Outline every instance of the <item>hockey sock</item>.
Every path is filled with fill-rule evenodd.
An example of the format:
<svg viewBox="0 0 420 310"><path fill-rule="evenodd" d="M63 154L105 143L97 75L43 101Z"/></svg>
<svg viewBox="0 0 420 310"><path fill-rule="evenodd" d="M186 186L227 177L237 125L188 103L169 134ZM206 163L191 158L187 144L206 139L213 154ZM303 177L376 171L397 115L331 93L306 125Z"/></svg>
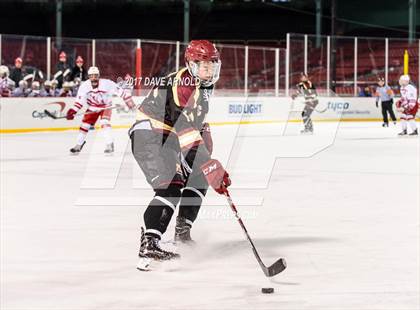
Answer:
<svg viewBox="0 0 420 310"><path fill-rule="evenodd" d="M414 131L418 128L417 127L416 123L414 119L412 119L408 121L409 124L412 131Z"/></svg>
<svg viewBox="0 0 420 310"><path fill-rule="evenodd" d="M180 187L175 185L171 185L166 189L159 189L155 190L155 196L150 203L146 210L144 214L144 221L146 228L146 235L152 235L160 239L164 232L165 232L174 212L177 205L180 199L181 193Z"/></svg>
<svg viewBox="0 0 420 310"><path fill-rule="evenodd" d="M87 134L87 132L82 130L80 130L77 138L77 145L81 145L85 142Z"/></svg>
<svg viewBox="0 0 420 310"><path fill-rule="evenodd" d="M401 127L403 131L407 130L407 123L405 119L403 119L405 120L401 119Z"/></svg>
<svg viewBox="0 0 420 310"><path fill-rule="evenodd" d="M207 190L205 189L197 189L193 187L185 187L183 190L180 204L179 209L178 216L186 218L186 223L191 227L193 222L195 221L197 217L203 200Z"/></svg>
<svg viewBox="0 0 420 310"><path fill-rule="evenodd" d="M111 131L112 129L110 124L106 124L101 126L102 128L103 133L105 141L106 144L110 144L113 143L113 139Z"/></svg>

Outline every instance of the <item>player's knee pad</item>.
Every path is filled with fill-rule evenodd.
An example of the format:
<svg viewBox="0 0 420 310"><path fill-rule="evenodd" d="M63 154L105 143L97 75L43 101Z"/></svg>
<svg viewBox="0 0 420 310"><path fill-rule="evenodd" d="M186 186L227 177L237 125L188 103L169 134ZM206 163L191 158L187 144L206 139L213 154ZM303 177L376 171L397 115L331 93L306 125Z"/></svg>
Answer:
<svg viewBox="0 0 420 310"><path fill-rule="evenodd" d="M146 227L146 233L152 233L160 237L166 230L181 196L181 191L179 186L170 185L168 188L155 190L155 195L149 205L144 214L144 220Z"/></svg>
<svg viewBox="0 0 420 310"><path fill-rule="evenodd" d="M192 203L196 201L201 204L202 200L204 200L204 198L207 192L207 188L203 189L198 189L194 187L190 187L188 186L182 189L182 197L185 198L191 198L191 201Z"/></svg>
<svg viewBox="0 0 420 310"><path fill-rule="evenodd" d="M111 127L110 121L107 119L103 118L100 120L100 124L102 128Z"/></svg>
<svg viewBox="0 0 420 310"><path fill-rule="evenodd" d="M91 126L89 123L82 122L81 126L80 127L80 131L86 132L86 134L89 130Z"/></svg>
<svg viewBox="0 0 420 310"><path fill-rule="evenodd" d="M207 191L207 188L201 189L197 189L193 187L185 187L182 192L182 196L181 198L178 216L186 218L188 224L192 227L192 224L196 219Z"/></svg>

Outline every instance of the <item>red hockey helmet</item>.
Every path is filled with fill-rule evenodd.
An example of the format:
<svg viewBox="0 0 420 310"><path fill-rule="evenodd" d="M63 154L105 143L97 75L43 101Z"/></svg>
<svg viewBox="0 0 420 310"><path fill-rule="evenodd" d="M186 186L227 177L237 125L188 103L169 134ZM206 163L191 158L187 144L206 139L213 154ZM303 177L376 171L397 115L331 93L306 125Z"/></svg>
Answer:
<svg viewBox="0 0 420 310"><path fill-rule="evenodd" d="M201 85L208 86L213 84L219 79L221 62L220 59L220 54L214 44L209 41L205 40L192 40L187 47L184 56L187 67L189 71L194 77L199 78L198 74L200 62L209 62L213 63L212 72L212 77L205 80L201 79Z"/></svg>
<svg viewBox="0 0 420 310"><path fill-rule="evenodd" d="M185 62L194 61L220 61L220 55L214 44L206 40L192 40L187 47L185 53Z"/></svg>

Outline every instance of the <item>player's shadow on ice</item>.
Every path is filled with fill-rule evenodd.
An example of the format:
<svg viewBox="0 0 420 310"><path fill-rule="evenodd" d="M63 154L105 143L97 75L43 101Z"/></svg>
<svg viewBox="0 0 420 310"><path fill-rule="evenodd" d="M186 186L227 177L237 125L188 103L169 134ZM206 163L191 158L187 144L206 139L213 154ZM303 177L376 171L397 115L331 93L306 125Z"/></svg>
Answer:
<svg viewBox="0 0 420 310"><path fill-rule="evenodd" d="M257 238L253 239L257 246L266 247L280 246L281 247L288 247L303 244L312 243L316 243L335 242L339 240L335 238L321 237L317 237L309 236L307 237L291 237L269 238Z"/></svg>
<svg viewBox="0 0 420 310"><path fill-rule="evenodd" d="M253 238L254 243L260 253L265 256L281 256L282 252L284 253L284 249L292 247L295 247L306 244L323 243L330 243L339 241L339 239L333 238L307 236L309 237L290 237L268 238ZM218 241L210 244L211 253L215 253L215 255L219 255L219 253L223 253L223 256L235 255L242 254L243 251L250 251L250 246L247 240L227 240L222 242Z"/></svg>

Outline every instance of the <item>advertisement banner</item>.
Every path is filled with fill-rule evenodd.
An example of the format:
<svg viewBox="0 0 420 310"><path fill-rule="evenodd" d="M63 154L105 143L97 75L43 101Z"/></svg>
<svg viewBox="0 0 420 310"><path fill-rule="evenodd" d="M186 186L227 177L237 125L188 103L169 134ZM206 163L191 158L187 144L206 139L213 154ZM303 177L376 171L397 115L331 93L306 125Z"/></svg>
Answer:
<svg viewBox="0 0 420 310"><path fill-rule="evenodd" d="M287 97L213 97L210 101L210 111L207 117L207 121L214 125L271 123L288 122L300 122L304 103L300 99L293 100ZM10 133L44 131L73 130L79 128L81 120L80 116L70 121L63 119L52 119L45 114L45 109L57 116L63 116L74 103L74 98L2 98L0 102L0 133ZM381 109L376 107L374 98L344 97L320 97L319 102L312 115L313 121L382 121ZM119 106L112 110L112 125L116 128L128 128L135 120L135 113L128 110L121 98L114 98L113 104ZM136 104L140 104L144 97L133 97Z"/></svg>

